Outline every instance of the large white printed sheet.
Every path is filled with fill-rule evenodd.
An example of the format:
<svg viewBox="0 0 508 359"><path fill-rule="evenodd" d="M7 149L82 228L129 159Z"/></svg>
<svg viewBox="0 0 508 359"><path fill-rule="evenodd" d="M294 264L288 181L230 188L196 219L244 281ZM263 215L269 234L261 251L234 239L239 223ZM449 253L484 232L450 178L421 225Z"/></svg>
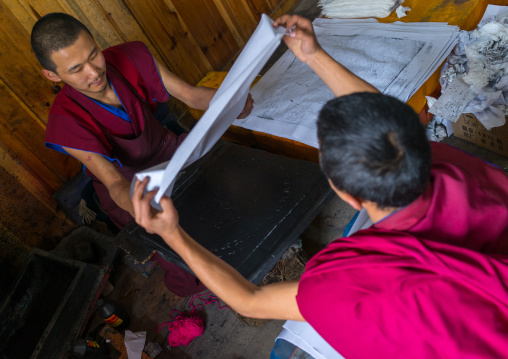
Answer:
<svg viewBox="0 0 508 359"><path fill-rule="evenodd" d="M320 19L313 21L318 40L326 51L335 59L357 75L370 83L384 93L406 102L439 66L444 60L455 44L459 29L455 26L449 26L443 23L404 23L382 24L373 19L358 20ZM300 62L289 50L274 65L250 91L257 102L250 116L241 120L236 120L233 124L239 126L302 142L314 147L318 147L316 124L318 114L323 105L335 96L308 66Z"/></svg>
<svg viewBox="0 0 508 359"><path fill-rule="evenodd" d="M279 44L286 30L282 27L274 28L272 20L263 13L260 23L244 48L213 98L208 109L178 148L171 160L136 174L133 180L137 179L141 180L147 176L151 177L146 190L159 189L152 205L157 205L164 194L170 196L178 174L183 169L207 153L242 111L245 105L250 86L259 72L266 63Z"/></svg>

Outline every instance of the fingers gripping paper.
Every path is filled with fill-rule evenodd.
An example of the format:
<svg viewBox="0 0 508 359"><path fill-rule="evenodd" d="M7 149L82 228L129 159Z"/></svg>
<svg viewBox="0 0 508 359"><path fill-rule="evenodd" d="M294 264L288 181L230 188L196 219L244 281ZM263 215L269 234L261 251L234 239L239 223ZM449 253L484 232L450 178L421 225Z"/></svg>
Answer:
<svg viewBox="0 0 508 359"><path fill-rule="evenodd" d="M179 172L208 152L243 110L249 91L250 86L259 72L266 63L279 44L286 30L282 27L274 28L272 20L263 13L260 23L247 43L210 103L209 108L204 114L176 151L170 161L158 165L136 174L133 181L137 178L141 180L147 176L151 178L146 190L159 189L153 204L158 204L163 195L170 195Z"/></svg>

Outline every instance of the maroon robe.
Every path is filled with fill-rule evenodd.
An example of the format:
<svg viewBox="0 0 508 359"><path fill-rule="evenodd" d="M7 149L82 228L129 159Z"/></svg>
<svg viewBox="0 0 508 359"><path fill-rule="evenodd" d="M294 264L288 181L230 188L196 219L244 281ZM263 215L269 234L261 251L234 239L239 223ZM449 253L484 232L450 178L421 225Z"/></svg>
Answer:
<svg viewBox="0 0 508 359"><path fill-rule="evenodd" d="M461 151L442 144L432 143L433 159L430 183L425 193L409 205L375 224L348 237L335 240L310 260L299 284L297 301L301 314L325 340L347 359L362 358L506 358L508 347L508 180L503 171Z"/></svg>

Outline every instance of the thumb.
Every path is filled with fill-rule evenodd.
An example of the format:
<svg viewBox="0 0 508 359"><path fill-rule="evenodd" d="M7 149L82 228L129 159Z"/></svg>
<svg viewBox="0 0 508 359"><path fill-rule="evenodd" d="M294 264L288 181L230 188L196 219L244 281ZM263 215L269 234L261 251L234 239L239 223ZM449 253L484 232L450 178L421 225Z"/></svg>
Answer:
<svg viewBox="0 0 508 359"><path fill-rule="evenodd" d="M160 201L160 204L162 209L164 213L176 211L172 199L169 197L163 196Z"/></svg>

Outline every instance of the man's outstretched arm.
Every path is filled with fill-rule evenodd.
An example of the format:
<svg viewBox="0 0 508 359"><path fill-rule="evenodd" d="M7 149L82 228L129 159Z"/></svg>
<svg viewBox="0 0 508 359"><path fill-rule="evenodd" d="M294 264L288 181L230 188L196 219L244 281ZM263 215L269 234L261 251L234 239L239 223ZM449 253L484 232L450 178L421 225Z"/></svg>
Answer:
<svg viewBox="0 0 508 359"><path fill-rule="evenodd" d="M154 58L155 63L158 69L165 87L168 93L193 108L201 110L207 110L210 102L217 90L210 88L198 86L193 86L186 82L170 71L162 64ZM247 117L250 113L253 107L254 101L249 93L243 112L237 117L240 119Z"/></svg>
<svg viewBox="0 0 508 359"><path fill-rule="evenodd" d="M194 273L203 283L208 288L240 314L247 317L267 319L279 319L304 320L299 311L296 300L298 282L290 282L276 283L261 287L256 286L245 279L235 269L203 247L189 236L178 224L178 215L170 198L163 197L160 202L162 209L161 213L155 210L149 204L157 191L148 192L145 196L143 193L149 179L145 178L142 182L136 181L132 200L134 208L136 222L143 227L150 233L157 233L182 258Z"/></svg>
<svg viewBox="0 0 508 359"><path fill-rule="evenodd" d="M311 22L307 19L296 15L285 15L275 20L273 26L284 26L290 34L284 36L284 40L290 50L294 53L297 58L311 67L314 72L318 75L337 97L351 94L357 92L379 92L377 89L351 72L332 58L329 54L324 51L318 42Z"/></svg>

